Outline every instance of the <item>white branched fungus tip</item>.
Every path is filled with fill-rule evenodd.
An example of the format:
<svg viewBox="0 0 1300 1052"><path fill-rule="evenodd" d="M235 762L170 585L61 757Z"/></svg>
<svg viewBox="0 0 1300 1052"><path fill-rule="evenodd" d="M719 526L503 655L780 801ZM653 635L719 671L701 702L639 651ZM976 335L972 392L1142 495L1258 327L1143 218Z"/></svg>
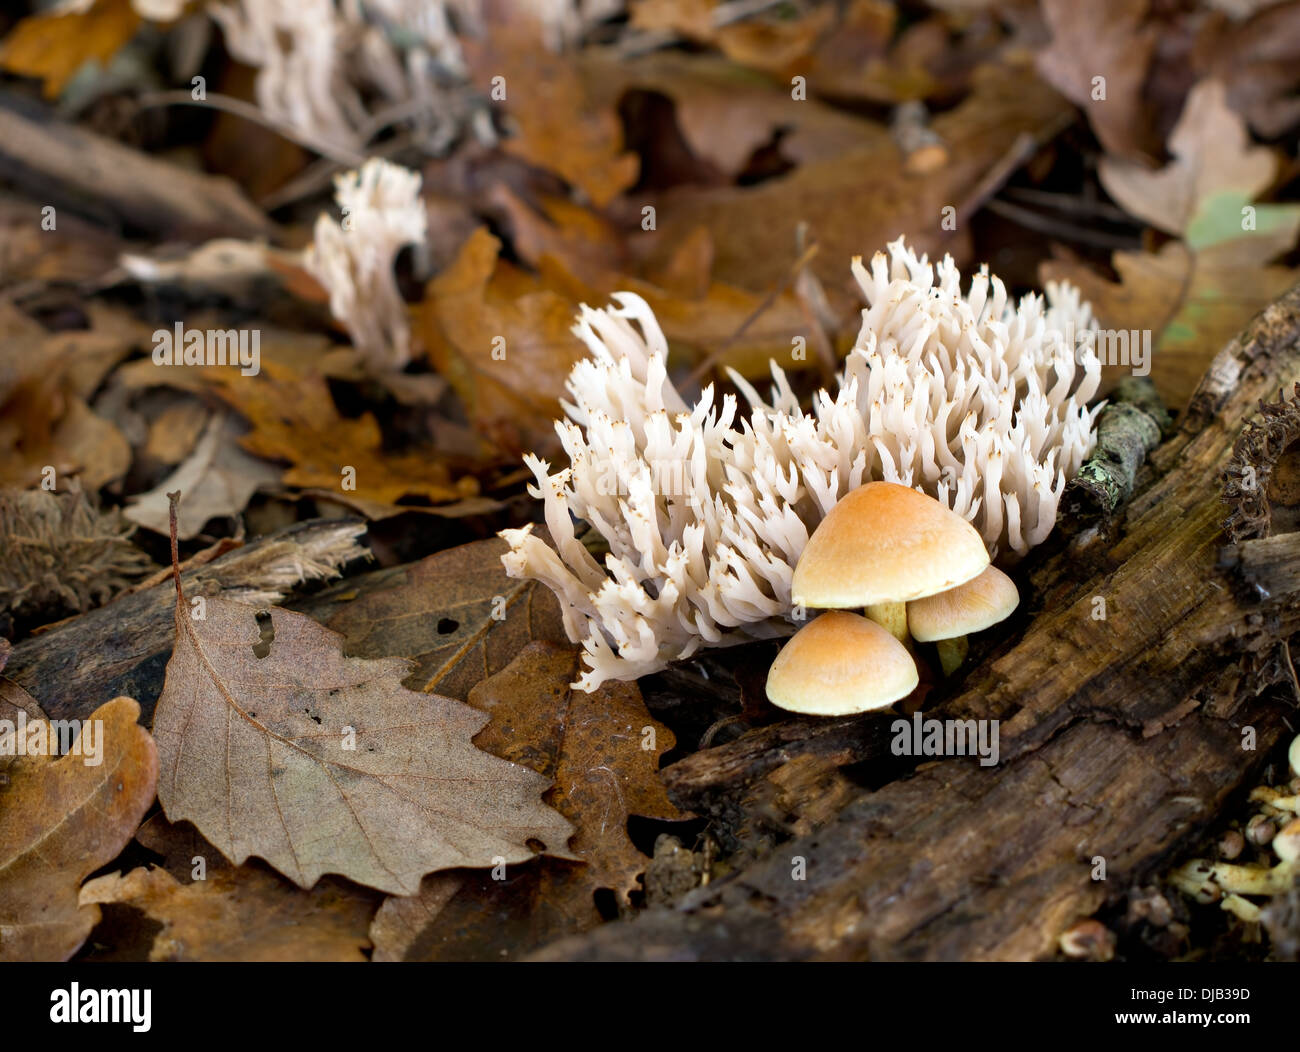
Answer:
<svg viewBox="0 0 1300 1052"><path fill-rule="evenodd" d="M811 532L840 498L869 480L899 482L934 497L975 525L992 552L1005 547L1022 554L1049 536L1064 486L1092 450L1100 365L1091 340L1075 338L1096 327L1089 306L1070 285L1048 284L1045 297L1029 294L1012 306L1003 283L982 267L963 297L958 269L948 256L936 268L898 239L866 267L856 259L852 269L868 301L861 330L834 393L817 392L810 412L802 411L783 371L774 363L771 401L735 373L731 376L751 406L746 417L729 394L718 405L711 385L691 407L667 378L667 341L647 303L632 293L614 294L616 305L599 311L583 305L574 330L591 352L570 371L564 420L555 425L570 466L551 475L548 463L526 456L554 548L527 529L502 531L511 549L502 559L510 576L540 580L559 597L569 637L584 647L586 667L576 686L591 691L608 679L635 679L708 647L783 634L792 612L792 573ZM577 537L575 519L588 523L609 545L602 566Z"/></svg>
<svg viewBox="0 0 1300 1052"><path fill-rule="evenodd" d="M379 158L371 158L358 170L335 176L335 198L345 222L341 224L325 213L317 217L313 241L304 258L306 268L329 292L331 313L347 330L356 349L374 371L401 369L410 359L410 329L406 307L396 283L393 264L404 245L425 242L427 219L420 193L421 175Z"/></svg>

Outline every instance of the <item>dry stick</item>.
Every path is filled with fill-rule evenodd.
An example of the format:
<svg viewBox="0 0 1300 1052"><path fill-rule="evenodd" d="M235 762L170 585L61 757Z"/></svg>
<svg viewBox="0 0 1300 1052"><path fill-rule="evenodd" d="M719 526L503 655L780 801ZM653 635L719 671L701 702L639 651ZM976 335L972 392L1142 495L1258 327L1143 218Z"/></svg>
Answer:
<svg viewBox="0 0 1300 1052"><path fill-rule="evenodd" d="M1112 205L1080 196L1022 187L1007 187L1001 195L1026 204L1042 206L1054 211L1094 217L1131 227L1140 226L1131 215Z"/></svg>
<svg viewBox="0 0 1300 1052"><path fill-rule="evenodd" d="M175 630L175 600L161 582L158 587L122 596L15 645L5 672L37 700L52 718L86 718L108 698L121 694L136 698L147 721L161 688L163 668L173 645ZM281 602L298 582L336 577L344 566L369 554L356 541L367 529L364 520L352 517L338 520L309 520L257 539L202 566L180 570L187 594L224 597L261 604Z"/></svg>
<svg viewBox="0 0 1300 1052"><path fill-rule="evenodd" d="M123 221L145 230L173 236L256 238L274 234L275 227L230 180L193 171L137 151L80 127L52 121L47 113L29 117L30 104L7 93L0 93L0 174L46 201L51 197L91 202Z"/></svg>
<svg viewBox="0 0 1300 1052"><path fill-rule="evenodd" d="M357 167L365 161L364 155L329 143L293 129L270 118L258 107L243 100L217 93L209 94L203 100L195 99L189 91L179 90L141 94L135 102L143 109L177 105L208 107L226 112L269 129L285 139L348 167Z"/></svg>
<svg viewBox="0 0 1300 1052"><path fill-rule="evenodd" d="M1139 246L1140 242L1136 236L1123 236L1076 226L1002 200L992 199L984 205L989 211L1008 219L1025 228L1079 243L1110 250L1130 250Z"/></svg>
<svg viewBox="0 0 1300 1052"><path fill-rule="evenodd" d="M1096 447L1066 488L1063 501L1068 520L1073 525L1095 515L1108 519L1131 498L1139 469L1150 452L1156 448L1172 426L1171 420L1155 387L1147 377L1126 377L1117 384L1108 404L1098 417Z"/></svg>
<svg viewBox="0 0 1300 1052"><path fill-rule="evenodd" d="M711 352L692 372L687 380L687 386L699 384L712 370L726 353L747 330L796 279L799 273L816 255L819 249L818 243L814 242L806 248L781 281L772 287L762 300L731 336Z"/></svg>

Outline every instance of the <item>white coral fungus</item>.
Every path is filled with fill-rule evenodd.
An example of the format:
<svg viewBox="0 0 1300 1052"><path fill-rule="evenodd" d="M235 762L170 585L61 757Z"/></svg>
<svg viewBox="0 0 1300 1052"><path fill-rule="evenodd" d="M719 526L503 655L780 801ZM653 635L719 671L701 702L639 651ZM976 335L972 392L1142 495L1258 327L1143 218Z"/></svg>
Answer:
<svg viewBox="0 0 1300 1052"><path fill-rule="evenodd" d="M1002 282L982 267L963 298L958 270L948 256L936 267L897 240L865 266L852 267L869 305L835 393L818 392L808 413L801 409L782 370L773 362L774 395L768 402L734 372L731 377L751 404L746 417L730 394L717 404L712 386L690 407L666 376L667 342L647 303L631 293L615 294L618 306L596 311L584 305L574 330L592 354L575 365L565 385L573 400L556 426L570 465L554 473L535 455L524 458L537 480L553 548L526 528L501 532L511 549L502 559L510 576L539 579L559 597L569 637L584 647L586 667L576 686L591 691L608 679L635 679L708 647L788 632L792 571L812 530L843 495L872 479L903 483L930 494L973 523L993 551L1005 545L1021 555L1050 534L1064 485L1091 450L1096 409L1086 408L1101 380L1090 308L1071 285L1049 283L1045 297L1029 294L1012 306ZM574 518L587 522L610 548L601 565L575 534Z"/></svg>
<svg viewBox="0 0 1300 1052"><path fill-rule="evenodd" d="M376 371L402 368L410 359L410 329L407 310L394 278L394 263L404 245L426 241L427 216L420 195L420 174L375 157L356 170L335 177L336 199L343 216L342 225L324 213L317 218L313 241L304 258L305 267L329 292L331 314L343 324L364 361Z"/></svg>

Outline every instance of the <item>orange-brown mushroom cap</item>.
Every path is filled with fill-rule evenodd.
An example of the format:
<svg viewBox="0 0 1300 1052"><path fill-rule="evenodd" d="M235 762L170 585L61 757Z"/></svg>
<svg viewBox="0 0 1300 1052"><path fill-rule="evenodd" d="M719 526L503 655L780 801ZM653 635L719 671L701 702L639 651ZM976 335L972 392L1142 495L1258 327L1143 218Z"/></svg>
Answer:
<svg viewBox="0 0 1300 1052"><path fill-rule="evenodd" d="M814 532L800 557L792 579L793 602L813 608L853 608L875 604L909 601L952 589L978 575L991 562L984 542L973 526L935 499L902 485L884 482L870 482L849 493L834 506Z"/></svg>
<svg viewBox="0 0 1300 1052"><path fill-rule="evenodd" d="M983 630L1007 618L1018 606L1019 598L1015 583L1002 571L990 565L974 578L952 589L907 603L908 628L912 637L921 642L930 642L954 638Z"/></svg>
<svg viewBox="0 0 1300 1052"><path fill-rule="evenodd" d="M833 611L820 615L803 627L788 641L771 666L767 681L767 694L773 704L792 712L832 716L853 714L887 706L913 692L919 679L915 662L904 646L881 626L855 613Z"/></svg>

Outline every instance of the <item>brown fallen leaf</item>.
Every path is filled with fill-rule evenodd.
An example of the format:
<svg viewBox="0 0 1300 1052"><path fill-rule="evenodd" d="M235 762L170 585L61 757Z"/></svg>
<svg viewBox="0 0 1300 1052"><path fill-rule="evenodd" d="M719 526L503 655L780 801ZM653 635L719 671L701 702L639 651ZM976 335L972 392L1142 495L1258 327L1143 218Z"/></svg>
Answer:
<svg viewBox="0 0 1300 1052"><path fill-rule="evenodd" d="M152 490L133 497L124 512L126 519L159 533L168 532L170 508L167 493L178 490L185 493L187 499L182 507L178 532L179 539L189 539L199 534L210 519L241 514L253 494L260 486L278 482L283 471L246 453L239 447L240 429L230 413L217 413L212 416L191 455L166 479Z"/></svg>
<svg viewBox="0 0 1300 1052"><path fill-rule="evenodd" d="M104 377L137 344L142 328L117 310L93 305L87 308L91 329L50 332L9 303L0 304L0 454L0 484L26 488L43 483L51 467L57 481L74 474L92 491L123 476L131 465L131 448L113 423L96 414L87 403Z"/></svg>
<svg viewBox="0 0 1300 1052"><path fill-rule="evenodd" d="M509 666L477 685L470 693L470 704L493 717L475 739L477 745L503 757L536 769L556 782L550 796L556 808L573 822L577 830L571 842L572 851L585 863L580 879L591 889L610 888L621 905L627 906L646 861L627 836L626 823L630 814L672 822L688 818L670 802L658 774L660 757L676 745L672 731L651 717L635 683L613 681L591 694L570 688L580 671L578 650L537 641L524 648Z"/></svg>
<svg viewBox="0 0 1300 1052"><path fill-rule="evenodd" d="M623 150L621 123L612 108L593 106L571 62L542 45L538 26L517 14L506 25L494 25L490 34L480 43L465 40L466 55L475 84L490 97L500 100L517 133L503 142L503 149L535 166L552 171L583 192L596 207L602 208L636 182L639 165L636 155ZM506 89L503 101L493 92L497 86Z"/></svg>
<svg viewBox="0 0 1300 1052"><path fill-rule="evenodd" d="M627 821L632 814L671 822L687 818L670 803L658 775L659 758L675 744L671 731L650 716L634 683L610 683L590 695L569 688L579 669L576 649L532 642L505 669L480 683L471 693L471 703L491 715L491 722L476 738L476 744L539 770L556 781L549 798L578 828L571 845L580 865L545 858L494 880L481 874L437 874L425 880L417 896L387 899L371 928L376 960L500 959L503 954L522 954L562 936L588 929L603 921L594 896L601 889L611 890L620 909L627 909L648 861L627 836Z"/></svg>
<svg viewBox="0 0 1300 1052"><path fill-rule="evenodd" d="M117 698L96 710L81 733L94 732L101 762L87 766L88 756L72 752L55 759L47 755L25 757L9 766L6 784L0 785L0 960L65 960L77 950L99 919L98 906L78 906L78 890L82 880L122 852L154 797L158 760L153 740L136 722L140 707L130 698Z"/></svg>
<svg viewBox="0 0 1300 1052"><path fill-rule="evenodd" d="M799 166L790 172L754 186L674 190L658 199L658 232L642 236L656 239L658 253L666 256L690 231L702 226L710 232L716 251L714 280L761 294L783 282L800 255L797 233L802 222L821 250L809 266L824 286L833 307L843 314L862 305L848 266L853 255L869 255L905 231L914 247L932 254L950 250L957 256L967 224L962 212L974 206L1021 136L1046 137L1070 118L1067 104L1027 68L1009 65L983 67L973 79L974 90L959 106L935 117L930 126L949 147L949 164L927 175L907 174L903 157L883 124L877 127L876 144ZM956 232L943 230L943 208L956 208Z"/></svg>
<svg viewBox="0 0 1300 1052"><path fill-rule="evenodd" d="M1137 333L1151 332L1150 376L1168 406L1179 409L1186 404L1213 356L1262 309L1300 280L1300 272L1281 266L1241 263L1238 244L1231 242L1193 252L1180 242L1169 242L1156 253L1116 252L1111 261L1121 280L1113 283L1085 264L1048 261L1039 268L1042 282L1066 279L1079 286L1104 328ZM1133 368L1112 362L1104 367L1103 376L1108 380L1133 372Z"/></svg>
<svg viewBox="0 0 1300 1052"><path fill-rule="evenodd" d="M763 71L781 79L796 70L802 71L801 60L805 60L838 17L834 5L821 5L790 18L786 11L776 17L764 18L761 13L738 21L720 20L717 15L726 12L716 0L639 0L633 5L631 23L634 27L652 32L678 34L694 43L713 46L738 65Z"/></svg>
<svg viewBox="0 0 1300 1052"><path fill-rule="evenodd" d="M502 450L510 454L555 445L554 420L569 368L585 351L571 331L577 304L508 262L499 260L500 242L482 227L465 244L453 265L430 281L419 311L419 328L427 354L439 372L452 384L478 428Z"/></svg>
<svg viewBox="0 0 1300 1052"><path fill-rule="evenodd" d="M612 107L629 91L638 90L661 94L673 102L673 120L692 153L732 178L748 167L756 152L779 139L779 156L793 165L833 159L848 150L888 144L888 137L879 124L811 99L795 100L788 89L718 57L662 52L629 62L600 49L588 49L573 60L590 94Z"/></svg>
<svg viewBox="0 0 1300 1052"><path fill-rule="evenodd" d="M1269 148L1252 145L1244 121L1228 107L1224 85L1209 79L1198 84L1188 96L1184 110L1171 135L1168 147L1175 158L1160 171L1108 158L1102 160L1098 174L1105 189L1121 207L1164 232L1183 239L1192 250L1240 238L1249 230L1257 261L1269 260L1293 245L1300 230L1300 205L1255 205L1256 198L1271 185L1278 171L1278 156ZM1247 228L1245 209L1253 211L1253 224Z"/></svg>
<svg viewBox="0 0 1300 1052"><path fill-rule="evenodd" d="M347 653L368 658L402 656L414 662L414 670L406 682L410 687L465 701L475 685L504 668L531 641L567 642L558 604L552 591L532 581L508 578L500 562L509 546L496 537L435 553L408 568L401 583L342 604L326 621L329 628L344 635Z"/></svg>
<svg viewBox="0 0 1300 1052"><path fill-rule="evenodd" d="M1206 80L1193 90L1169 143L1175 160L1157 172L1106 159L1100 167L1102 182L1122 206L1163 231L1182 239L1166 243L1155 252L1116 252L1111 261L1120 281L1112 282L1081 263L1049 262L1040 267L1042 281L1068 279L1080 287L1105 328L1150 334L1152 379L1170 407L1185 405L1210 359L1260 310L1300 279L1300 273L1271 261L1292 248L1300 234L1300 206L1255 204L1255 197L1274 181L1278 161L1271 150L1252 145L1242 119L1228 108L1222 85ZM1108 379L1132 370L1112 361L1103 372Z"/></svg>
<svg viewBox="0 0 1300 1052"><path fill-rule="evenodd" d="M37 702L20 685L0 675L0 721L8 721L16 727L19 712L23 712L28 721L44 721L49 719ZM0 753L0 788L8 784L8 773L11 767L22 759L15 751ZM0 639L0 670L2 670L11 651L9 641Z"/></svg>
<svg viewBox="0 0 1300 1052"><path fill-rule="evenodd" d="M176 642L153 720L162 769L157 794L170 821L188 820L232 862L239 864L256 854L305 889L328 871L391 893L412 894L425 873L457 866L492 866L498 858L517 863L533 856L530 840L562 855L571 826L539 800L547 779L475 748L470 741L486 722L481 714L448 697L413 692L400 685L411 665L400 658L369 660L342 656L342 637L301 614L208 598L202 619L194 618L177 585Z"/></svg>
<svg viewBox="0 0 1300 1052"><path fill-rule="evenodd" d="M206 879L185 886L164 870L140 867L124 875L116 872L88 881L81 891L81 904L121 904L141 911L147 920L163 925L151 943L150 961L339 961L364 961L372 910L334 885L321 884L313 893L305 892L271 873L247 867L214 873Z"/></svg>
<svg viewBox="0 0 1300 1052"><path fill-rule="evenodd" d="M339 879L325 877L307 892L257 864L233 867L187 823L172 825L157 814L142 826L135 839L165 859L161 866L105 875L86 882L81 891L81 904L117 904L132 907L163 928L139 924L145 943L139 950L153 960L218 961L364 961L369 944L368 927L383 895Z"/></svg>
<svg viewBox="0 0 1300 1052"><path fill-rule="evenodd" d="M1280 139L1300 122L1300 7L1297 3L1279 3L1257 11L1247 20L1225 26L1220 22L1208 25L1200 36L1194 62L1197 70L1225 83L1232 108L1244 117L1256 133L1266 139Z"/></svg>
<svg viewBox="0 0 1300 1052"><path fill-rule="evenodd" d="M1158 28L1146 23L1148 0L1094 0L1086 5L1069 0L1043 0L1042 13L1052 34L1051 45L1037 54L1037 66L1042 77L1083 110L1099 141L1108 152L1126 158L1145 158L1155 153L1151 118L1145 107L1143 89L1157 40Z"/></svg>
<svg viewBox="0 0 1300 1052"><path fill-rule="evenodd" d="M206 406L196 399L189 398L178 393L172 393L176 400L159 413L149 424L148 435L141 453L145 458L167 466L176 466L188 456L206 430L212 415Z"/></svg>
<svg viewBox="0 0 1300 1052"><path fill-rule="evenodd" d="M450 502L477 495L478 483L471 475L453 479L451 470L433 451L393 453L383 449L383 436L376 418L369 412L347 419L338 412L323 375L263 358L260 375L249 379L218 367L202 370L204 380L214 385L217 394L248 421L252 429L238 440L244 450L263 460L287 461L291 466L281 474L281 482L286 486L344 491L361 499L391 505L406 497L423 497L434 503Z"/></svg>
<svg viewBox="0 0 1300 1052"><path fill-rule="evenodd" d="M86 10L32 15L22 20L0 43L0 67L14 74L42 78L45 97L56 98L84 63L91 61L106 63L135 33L141 21L130 0L95 0Z"/></svg>

